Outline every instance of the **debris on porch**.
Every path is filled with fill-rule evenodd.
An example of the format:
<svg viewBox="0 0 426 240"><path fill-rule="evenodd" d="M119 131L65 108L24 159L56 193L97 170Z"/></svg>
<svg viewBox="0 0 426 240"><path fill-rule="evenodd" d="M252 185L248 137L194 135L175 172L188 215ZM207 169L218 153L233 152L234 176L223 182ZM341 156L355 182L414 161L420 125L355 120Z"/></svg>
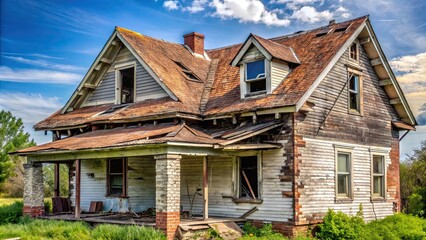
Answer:
<svg viewBox="0 0 426 240"><path fill-rule="evenodd" d="M177 235L178 240L196 239L203 239L203 236L207 236L209 235L209 229L211 229L219 235L222 239L227 240L232 240L241 238L243 233L241 226L247 221L246 219L230 218L211 218L204 220L201 218L195 218L189 219L181 219L181 223L178 228ZM209 239L208 237L204 239Z"/></svg>

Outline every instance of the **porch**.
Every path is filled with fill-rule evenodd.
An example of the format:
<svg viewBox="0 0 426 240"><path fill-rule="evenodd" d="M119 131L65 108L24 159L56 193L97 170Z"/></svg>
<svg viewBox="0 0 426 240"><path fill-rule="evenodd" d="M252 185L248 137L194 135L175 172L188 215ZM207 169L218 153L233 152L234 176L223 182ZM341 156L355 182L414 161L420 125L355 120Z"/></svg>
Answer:
<svg viewBox="0 0 426 240"><path fill-rule="evenodd" d="M213 139L185 126L173 127L168 126L169 130L159 129L150 129L149 133L160 132L163 137L140 140L141 136L135 136L135 128L125 133L115 130L101 130L72 137L51 143L57 146L61 143L61 147L82 146L88 143L94 145L102 143L104 148L75 149L48 151L39 151L35 154L27 154L29 163L25 165L24 213L36 216L42 215L43 191L42 164L51 163L56 165L67 164L70 169L70 187L72 191L69 196L72 213L43 216L43 218L77 221L85 221L90 223L133 224L144 226L151 226L162 229L166 232L168 239L173 239L178 229L189 229L196 225L201 228L212 223L229 222L242 222L247 212L254 213L264 200L268 201L259 217L266 216L281 218L283 211L292 212L286 205L270 208L277 197L282 199L281 190L283 184L277 176L280 172L280 168L273 168L275 176L274 180L278 185L267 185L278 188L270 192L267 198L261 199L262 185L262 156L263 151L273 162L266 163L273 167L282 162L282 149L280 144L250 144L230 145L228 149L215 148L213 143L224 141ZM92 201L99 201L103 203L102 210L96 214L88 213ZM264 132L280 125L270 124L256 127ZM55 170L55 197L59 197L57 189L60 176ZM156 213L151 216L141 216L140 212L151 208ZM191 139L199 143L174 142L170 139ZM130 144L129 139L124 146L122 138L138 138ZM252 162L249 167L241 163ZM246 156L252 160L241 161ZM187 212L195 218L186 217ZM117 137L121 142L112 142ZM168 137L167 141L163 139L165 133ZM143 135L143 131L136 131ZM110 132L121 135L116 136ZM247 134L253 133L246 130Z"/></svg>

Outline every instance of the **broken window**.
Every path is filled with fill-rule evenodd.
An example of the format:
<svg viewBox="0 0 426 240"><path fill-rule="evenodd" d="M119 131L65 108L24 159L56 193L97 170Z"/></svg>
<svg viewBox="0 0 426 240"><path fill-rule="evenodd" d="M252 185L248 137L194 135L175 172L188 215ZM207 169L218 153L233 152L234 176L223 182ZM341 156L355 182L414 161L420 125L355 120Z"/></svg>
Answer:
<svg viewBox="0 0 426 240"><path fill-rule="evenodd" d="M336 182L337 188L337 197L350 197L351 185L351 154L349 153L338 152L337 155L337 184Z"/></svg>
<svg viewBox="0 0 426 240"><path fill-rule="evenodd" d="M360 86L359 75L353 74L355 73L350 73L349 86L349 109L352 110L359 112L360 112Z"/></svg>
<svg viewBox="0 0 426 240"><path fill-rule="evenodd" d="M352 45L350 47L350 58L354 60L358 60L358 47L357 43L352 43Z"/></svg>
<svg viewBox="0 0 426 240"><path fill-rule="evenodd" d="M239 198L243 198L258 199L259 197L259 186L258 182L259 178L258 157L256 156L251 156L247 157L240 157L239 160Z"/></svg>
<svg viewBox="0 0 426 240"><path fill-rule="evenodd" d="M127 162L125 158L122 158L118 159L108 159L107 162L107 188L108 192L107 195L110 196L121 196L123 197L127 196Z"/></svg>
<svg viewBox="0 0 426 240"><path fill-rule="evenodd" d="M265 61L264 59L256 61L247 63L246 62L245 73L245 80L247 84L248 89L247 90L248 93L266 92L266 78Z"/></svg>
<svg viewBox="0 0 426 240"><path fill-rule="evenodd" d="M384 188L385 190L385 180L384 161L384 157L382 156L377 155L373 155L373 168L372 166L373 172L373 185L372 183L373 191L373 197L378 197L383 198L385 193Z"/></svg>
<svg viewBox="0 0 426 240"><path fill-rule="evenodd" d="M133 67L131 68L130 68L119 70L120 78L120 83L121 87L120 92L119 98L120 96L120 104L132 103L134 102L135 88L135 84L134 67Z"/></svg>

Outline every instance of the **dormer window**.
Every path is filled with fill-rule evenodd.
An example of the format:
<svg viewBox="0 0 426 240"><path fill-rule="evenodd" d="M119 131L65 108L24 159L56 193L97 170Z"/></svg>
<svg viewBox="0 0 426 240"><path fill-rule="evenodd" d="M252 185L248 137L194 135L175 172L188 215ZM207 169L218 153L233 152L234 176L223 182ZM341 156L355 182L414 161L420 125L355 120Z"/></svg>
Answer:
<svg viewBox="0 0 426 240"><path fill-rule="evenodd" d="M247 92L248 94L255 93L266 93L266 74L265 61L264 59L256 61L247 63L246 62L245 71L245 79L247 86Z"/></svg>

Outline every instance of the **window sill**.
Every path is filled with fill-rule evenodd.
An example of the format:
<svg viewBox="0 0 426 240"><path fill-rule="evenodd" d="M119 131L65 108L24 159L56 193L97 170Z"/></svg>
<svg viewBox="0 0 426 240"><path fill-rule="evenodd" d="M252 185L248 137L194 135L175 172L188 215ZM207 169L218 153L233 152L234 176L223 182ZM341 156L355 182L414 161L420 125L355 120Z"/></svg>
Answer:
<svg viewBox="0 0 426 240"><path fill-rule="evenodd" d="M362 113L356 110L350 109L348 110L348 114L353 115L354 115L362 117L364 115L360 114Z"/></svg>
<svg viewBox="0 0 426 240"><path fill-rule="evenodd" d="M386 199L382 197L373 197L371 200L372 203L381 203L386 202Z"/></svg>
<svg viewBox="0 0 426 240"><path fill-rule="evenodd" d="M262 199L258 199L246 198L234 198L233 201L235 203L249 203L256 204L260 204L264 201Z"/></svg>
<svg viewBox="0 0 426 240"><path fill-rule="evenodd" d="M341 204L346 203L351 203L354 201L352 200L354 199L341 197L335 199L335 203L343 203Z"/></svg>

